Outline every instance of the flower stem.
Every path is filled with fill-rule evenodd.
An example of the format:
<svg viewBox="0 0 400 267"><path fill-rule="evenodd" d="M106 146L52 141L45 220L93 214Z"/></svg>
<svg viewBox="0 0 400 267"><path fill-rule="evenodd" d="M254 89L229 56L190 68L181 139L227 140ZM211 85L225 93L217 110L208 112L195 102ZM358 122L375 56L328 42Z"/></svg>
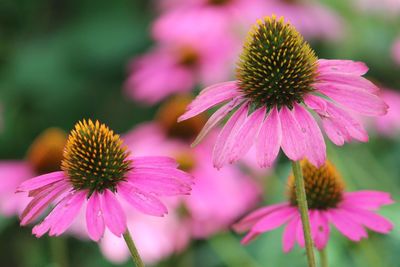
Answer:
<svg viewBox="0 0 400 267"><path fill-rule="evenodd" d="M326 248L325 249L319 250L320 260L320 266L323 267L328 267L328 259L327 255Z"/></svg>
<svg viewBox="0 0 400 267"><path fill-rule="evenodd" d="M137 267L143 267L145 266L140 256L132 238L130 233L128 229L127 229L123 236L126 243L130 252L132 259L136 266Z"/></svg>
<svg viewBox="0 0 400 267"><path fill-rule="evenodd" d="M297 202L302 221L305 244L309 267L316 267L315 258L313 247L313 243L311 235L310 222L307 202L305 188L301 167L299 161L292 161L293 174L295 178L295 186Z"/></svg>

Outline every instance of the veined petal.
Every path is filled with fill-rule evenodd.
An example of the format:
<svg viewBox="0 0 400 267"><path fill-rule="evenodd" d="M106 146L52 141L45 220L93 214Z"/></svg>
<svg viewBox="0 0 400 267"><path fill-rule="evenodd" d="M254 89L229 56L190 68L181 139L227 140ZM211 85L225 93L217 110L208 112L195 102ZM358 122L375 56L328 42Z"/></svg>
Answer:
<svg viewBox="0 0 400 267"><path fill-rule="evenodd" d="M352 192L348 192L344 193L344 197L342 203L342 205L354 206L369 210L376 210L384 205L389 205L395 203L392 199L390 194L386 192L376 191L362 190L360 191Z"/></svg>
<svg viewBox="0 0 400 267"><path fill-rule="evenodd" d="M106 189L103 193L99 195L100 197L102 214L104 219L104 221L108 228L113 234L117 236L121 236L126 230L126 216L121 206L118 201L110 190Z"/></svg>
<svg viewBox="0 0 400 267"><path fill-rule="evenodd" d="M231 151L229 153L229 162L232 163L236 161L245 155L251 147L253 145L254 141L258 134L261 125L265 115L266 111L265 107L262 107L253 112L246 120L241 126L241 127L234 138L233 143L236 144L231 147Z"/></svg>
<svg viewBox="0 0 400 267"><path fill-rule="evenodd" d="M281 123L282 131L282 136L281 145L282 149L289 159L296 161L302 159L304 156L306 146L306 142L305 135L301 128L292 111L291 111L286 107L282 107L279 113Z"/></svg>
<svg viewBox="0 0 400 267"><path fill-rule="evenodd" d="M227 122L219 134L213 149L213 155L212 155L214 167L219 169L226 163L228 159L228 155L226 155L226 152L231 145L233 137L244 121L248 112L248 105L249 104L245 103L237 110Z"/></svg>
<svg viewBox="0 0 400 267"><path fill-rule="evenodd" d="M135 187L129 183L125 182L123 182L118 185L118 193L123 198L131 205L136 209L146 214L157 216L163 216L167 213L167 209L162 203L159 199L154 196Z"/></svg>
<svg viewBox="0 0 400 267"><path fill-rule="evenodd" d="M102 237L104 233L105 227L102 210L101 209L101 205L99 193L95 192L90 196L88 200L86 210L86 225L88 233L90 238L95 241L99 241Z"/></svg>
<svg viewBox="0 0 400 267"><path fill-rule="evenodd" d="M146 168L150 167L152 168L163 167L174 168L178 167L178 164L173 158L161 156L144 156L142 157L132 157L132 160L133 168Z"/></svg>
<svg viewBox="0 0 400 267"><path fill-rule="evenodd" d="M181 116L179 117L178 122L191 118L216 105L225 101L241 95L241 93L238 89L237 82L235 81L229 81L231 82L226 82L213 85L203 90L199 94L188 107L186 112Z"/></svg>
<svg viewBox="0 0 400 267"><path fill-rule="evenodd" d="M195 146L200 143L203 138L227 115L238 105L244 100L240 98L236 98L231 101L216 111L208 120L195 140L192 144L191 147Z"/></svg>
<svg viewBox="0 0 400 267"><path fill-rule="evenodd" d="M318 167L322 166L326 160L326 147L323 136L319 127L315 120L308 111L301 106L297 104L295 104L294 114L300 126L305 134L305 140L307 148L305 150L305 155L310 162L314 165Z"/></svg>
<svg viewBox="0 0 400 267"><path fill-rule="evenodd" d="M362 225L356 222L347 216L348 215L344 213L339 209L333 209L326 213L330 222L332 222L335 227L345 236L351 240L354 241L359 241L363 238L367 237L367 233L366 231L362 226Z"/></svg>
<svg viewBox="0 0 400 267"><path fill-rule="evenodd" d="M129 182L142 190L146 192L150 192L162 196L167 196L182 195L189 194L191 190L190 185L181 181L177 179L171 178L165 175L149 174L137 174L133 173L130 175Z"/></svg>
<svg viewBox="0 0 400 267"><path fill-rule="evenodd" d="M296 236L297 243L298 243L300 247L304 247L305 245L304 233L302 223L301 218L299 215L297 218Z"/></svg>
<svg viewBox="0 0 400 267"><path fill-rule="evenodd" d="M390 221L383 217L370 211L357 208L347 207L342 209L346 212L350 218L358 223L363 225L368 228L376 232L385 234L390 232L393 228L393 224Z"/></svg>
<svg viewBox="0 0 400 267"><path fill-rule="evenodd" d="M370 116L378 116L386 114L388 107L381 98L364 90L343 84L319 83L315 83L314 86L318 91L326 95L338 103L350 109L363 115Z"/></svg>
<svg viewBox="0 0 400 267"><path fill-rule="evenodd" d="M318 72L321 73L345 73L355 75L363 75L368 72L368 68L366 64L362 62L360 62L349 60L335 60L319 59L318 62Z"/></svg>
<svg viewBox="0 0 400 267"><path fill-rule="evenodd" d="M370 81L363 77L350 74L338 73L320 73L317 79L322 82L325 83L333 84L338 85L346 85L350 87L354 87L363 90L372 94L376 94L379 90L379 88L374 84Z"/></svg>
<svg viewBox="0 0 400 267"><path fill-rule="evenodd" d="M50 184L61 180L66 179L65 175L63 171L56 171L58 172L54 172L35 177L24 182L20 185L18 186L17 191L17 192L21 192L34 190L45 186Z"/></svg>
<svg viewBox="0 0 400 267"><path fill-rule="evenodd" d="M288 223L284 230L283 235L282 241L282 245L284 253L287 253L292 250L296 240L296 236L297 226L299 218L299 215L295 215Z"/></svg>

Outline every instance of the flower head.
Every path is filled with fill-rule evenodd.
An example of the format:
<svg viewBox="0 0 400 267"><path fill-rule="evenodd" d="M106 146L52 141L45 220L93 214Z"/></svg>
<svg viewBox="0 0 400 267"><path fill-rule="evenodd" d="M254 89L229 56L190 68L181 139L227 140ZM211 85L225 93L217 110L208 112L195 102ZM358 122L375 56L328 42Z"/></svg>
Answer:
<svg viewBox="0 0 400 267"><path fill-rule="evenodd" d="M45 174L23 182L18 188L18 192L27 192L32 199L25 209L21 216L21 225L26 225L38 218L43 211L53 203L56 205L43 221L32 229L37 238L49 231L49 235L61 235L71 224L78 214L82 206L86 206L86 220L87 230L90 238L97 241L101 238L106 226L115 236L120 236L126 231L126 215L120 204L120 199L124 200L133 207L143 213L156 216L162 216L168 212L158 197L185 194L189 194L192 183L192 177L186 173L177 169L176 161L166 157L131 157L117 134L101 123L83 120L77 123L71 133L66 144L62 161L62 171Z"/></svg>
<svg viewBox="0 0 400 267"><path fill-rule="evenodd" d="M311 230L311 235L317 248L321 250L325 247L329 239L330 231L330 223L337 228L341 234L353 241L358 241L368 236L365 227L376 232L385 234L391 231L393 227L391 222L374 212L382 206L393 203L389 193L374 191L367 191L345 192L343 182L336 169L330 162L326 162L322 167L318 168L314 166L304 159L301 163L305 182L309 211ZM289 178L289 201L261 208L249 214L234 226L235 230L240 232L249 230L249 232L242 241L245 245L261 234L268 231L275 229L287 222L283 235L283 248L284 252L290 251L293 247L296 241L302 247L304 247L304 238L302 225L299 211L298 210L294 190L293 177Z"/></svg>
<svg viewBox="0 0 400 267"><path fill-rule="evenodd" d="M361 76L369 70L364 63L347 60L318 60L313 51L293 26L285 22L283 18L277 19L273 16L258 21L250 32L239 61L237 69L237 80L213 85L203 90L200 94L188 107L186 112L178 120L182 121L188 119L220 103L228 102L213 114L207 122L195 143L196 144L215 126L227 116L232 113L218 137L213 153L214 167L221 168L224 164L235 162L249 151L254 142L258 163L262 167L271 166L278 155L280 147L291 160L309 159L312 164L319 166L324 164L326 157L326 147L321 131L316 121L309 111L309 108L319 115L326 133L333 143L340 146L352 139L364 142L368 140L368 135L360 123L349 114L348 110L368 116L376 116L386 114L387 106L378 95L379 88Z"/></svg>

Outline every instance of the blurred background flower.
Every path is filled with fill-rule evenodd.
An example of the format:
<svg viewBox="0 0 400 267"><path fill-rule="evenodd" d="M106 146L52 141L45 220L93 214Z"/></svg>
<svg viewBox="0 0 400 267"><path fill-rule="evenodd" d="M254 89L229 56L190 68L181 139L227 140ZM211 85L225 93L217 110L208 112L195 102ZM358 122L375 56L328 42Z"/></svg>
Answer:
<svg viewBox="0 0 400 267"><path fill-rule="evenodd" d="M397 0L376 1L370 0L164 0L142 1L137 0L107 1L56 1L52 0L18 1L4 0L0 5L0 100L1 106L0 129L0 260L2 266L30 267L43 266L130 266L124 246L118 239L106 234L100 245L89 242L78 221L66 237L35 239L28 228L19 228L17 214L21 211L13 193L17 184L40 173L36 162L44 155L51 155L43 162L50 166L57 157L42 143L34 154L32 149L48 128L56 127L67 133L80 118L99 119L123 135L135 155L157 152L176 157L183 167L199 176L198 188L193 187L193 197L168 202L169 214L164 218L149 218L134 212L127 217L129 227L146 261L152 266L257 267L266 265L304 267L303 251L297 247L290 253L283 256L280 244L283 228L259 237L256 243L246 247L240 246L240 237L229 230L229 225L250 210L283 201L289 166L286 161L278 159L274 168L267 170L258 169L255 158L247 157L234 166L227 166L219 172L212 168L210 152L215 132L193 150L189 146L206 121L208 114L180 127L175 122L178 108L170 102L176 94L197 95L198 90L212 83L235 79L235 64L249 26L264 15L283 15L299 29L322 59L342 58L366 62L370 69L367 78L385 86L382 95L390 106L388 116L370 121L370 142L366 144L350 143L339 150L327 141L327 155L342 173L349 191L370 190L388 191L397 202L400 190L400 151L398 97L400 86L397 40L400 35L399 5ZM369 238L356 245L342 238L338 232L332 229L328 249L330 266L397 266L400 243L399 224L400 220L399 203L381 208L381 214L393 222L395 231L387 235L369 234Z"/></svg>

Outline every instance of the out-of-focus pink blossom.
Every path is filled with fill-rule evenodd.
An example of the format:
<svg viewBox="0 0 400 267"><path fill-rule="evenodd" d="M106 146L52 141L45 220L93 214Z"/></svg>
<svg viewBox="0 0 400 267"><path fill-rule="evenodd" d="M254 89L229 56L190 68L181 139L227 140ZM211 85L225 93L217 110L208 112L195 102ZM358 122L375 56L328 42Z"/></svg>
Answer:
<svg viewBox="0 0 400 267"><path fill-rule="evenodd" d="M356 0L355 2L356 8L364 12L372 12L376 13L379 12L383 14L385 14L385 16L389 15L396 16L400 11L400 1L396 0L378 0L380 1L374 0Z"/></svg>
<svg viewBox="0 0 400 267"><path fill-rule="evenodd" d="M394 43L392 47L392 53L394 61L399 65L400 65L400 38L398 39L397 39Z"/></svg>

